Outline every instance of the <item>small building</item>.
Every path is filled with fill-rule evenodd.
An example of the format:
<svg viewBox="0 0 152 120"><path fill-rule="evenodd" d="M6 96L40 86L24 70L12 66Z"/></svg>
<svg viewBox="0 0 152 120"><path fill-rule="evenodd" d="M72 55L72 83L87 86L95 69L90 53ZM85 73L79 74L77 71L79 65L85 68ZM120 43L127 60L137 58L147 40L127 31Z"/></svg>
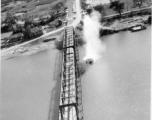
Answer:
<svg viewBox="0 0 152 120"><path fill-rule="evenodd" d="M21 26L24 26L25 22L26 21L17 21L16 23Z"/></svg>
<svg viewBox="0 0 152 120"><path fill-rule="evenodd" d="M37 17L33 19L33 21L39 23L40 21L41 20Z"/></svg>

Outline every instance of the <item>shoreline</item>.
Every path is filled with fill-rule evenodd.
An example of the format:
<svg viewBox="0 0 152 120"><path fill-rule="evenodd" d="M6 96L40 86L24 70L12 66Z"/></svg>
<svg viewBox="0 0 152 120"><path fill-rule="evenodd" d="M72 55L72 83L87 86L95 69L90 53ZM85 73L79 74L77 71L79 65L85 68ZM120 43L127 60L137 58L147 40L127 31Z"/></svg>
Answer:
<svg viewBox="0 0 152 120"><path fill-rule="evenodd" d="M117 33L121 31L127 31L131 29L129 28L135 27L133 26L140 25L151 26L151 23L148 23L148 17L149 19L150 15L145 15L143 16L137 16L129 17L118 19L112 19L112 18L103 25L103 29L105 27L107 27L111 29L106 29L106 28L102 30L101 28L100 32L100 36L108 35L110 34ZM104 34L101 33L103 32Z"/></svg>
<svg viewBox="0 0 152 120"><path fill-rule="evenodd" d="M59 33L63 31L62 30L65 28L63 27L61 28L56 30L45 34L39 37L29 41L16 45L5 49L1 49L1 53L0 51L1 55L4 54L5 54L10 51L17 49L17 48L25 45L33 42L37 40L41 40L49 38L50 39L51 38L55 38L53 37L57 38L57 35L56 34L61 34ZM51 37L48 35L52 35ZM51 34L55 34L56 35L54 35Z"/></svg>

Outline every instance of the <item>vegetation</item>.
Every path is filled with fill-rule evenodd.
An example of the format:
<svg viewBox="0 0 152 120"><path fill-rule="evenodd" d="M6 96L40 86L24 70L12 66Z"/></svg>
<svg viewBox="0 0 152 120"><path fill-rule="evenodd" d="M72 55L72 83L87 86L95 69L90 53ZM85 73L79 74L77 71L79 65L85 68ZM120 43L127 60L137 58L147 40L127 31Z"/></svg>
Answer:
<svg viewBox="0 0 152 120"><path fill-rule="evenodd" d="M17 24L16 23L16 18L14 16L13 17L11 13L7 13L5 20L5 21L2 22L1 32L3 33L6 32L11 31L13 29L13 25Z"/></svg>
<svg viewBox="0 0 152 120"><path fill-rule="evenodd" d="M152 22L151 17L152 16L149 16L148 21L149 24L151 24L151 20Z"/></svg>
<svg viewBox="0 0 152 120"><path fill-rule="evenodd" d="M13 26L16 22L15 23L15 19L14 15L13 17L11 13L7 13L5 21L8 25L8 26L12 27L12 24Z"/></svg>
<svg viewBox="0 0 152 120"><path fill-rule="evenodd" d="M81 6L81 8L84 10L88 9L87 8L86 0L80 0L81 4L80 2Z"/></svg>
<svg viewBox="0 0 152 120"><path fill-rule="evenodd" d="M49 4L56 1L57 0L41 0L38 2L36 2L36 6L41 5Z"/></svg>
<svg viewBox="0 0 152 120"><path fill-rule="evenodd" d="M86 43L85 42L83 39L81 30L77 29L75 31L74 37L78 46L80 46Z"/></svg>
<svg viewBox="0 0 152 120"><path fill-rule="evenodd" d="M105 16L106 15L104 6L101 4L98 5L94 7L93 8L97 11L103 16Z"/></svg>
<svg viewBox="0 0 152 120"><path fill-rule="evenodd" d="M63 49L63 45L64 37L64 30L60 35L58 39L55 40L55 45L56 49L61 50Z"/></svg>
<svg viewBox="0 0 152 120"><path fill-rule="evenodd" d="M55 44L56 49L61 50L63 49L63 41L59 41L57 40L56 39Z"/></svg>
<svg viewBox="0 0 152 120"><path fill-rule="evenodd" d="M64 7L63 5L65 5L61 2L60 2L56 4L55 3L54 10L55 11L57 12L52 12L50 15L50 17L44 18L40 18L40 21L37 23L33 22L35 21L30 20L30 19L27 15L26 13L24 17L25 24L26 25L22 26L25 30L26 29L28 28L27 26L29 25L29 29L31 29L31 28L45 25L50 24L51 21L53 25L54 23L54 28L58 28L58 27L62 26L62 21L57 19L59 18L60 16L60 18L65 17L66 13L65 14L64 10L60 10L65 8ZM16 20L17 22L19 18L12 15L11 13L7 13L5 20L2 22L2 26L1 29L2 33L5 32L11 31L12 30L14 34L20 32L18 31L23 32L24 30L20 28L22 27L17 25Z"/></svg>
<svg viewBox="0 0 152 120"><path fill-rule="evenodd" d="M5 13L3 16L6 18L2 20L1 25L1 30L2 34L4 32L12 31L12 35L8 35L8 37L4 39L2 39L2 44L1 48L9 47L16 44L32 39L40 36L43 34L42 27L43 25L46 30L46 31L50 31L54 29L58 28L62 26L62 18L63 20L66 14L65 11L64 1L59 0L55 2L54 1L56 0L40 0L40 2L31 0L28 4L26 0L26 2L23 2L24 4L17 3L20 5L13 5L15 4L14 0L13 1L9 0L8 4L6 1L8 0L1 0L5 3L2 5L4 8L4 9L10 6L12 6L10 10L11 11L6 14L6 17L5 17ZM33 8L34 5L41 5L45 4L49 4L47 6L40 6L38 10L42 10L43 8L43 11L47 12L47 15L42 13L45 13L36 10L31 12L39 13L35 17L37 18L29 17L34 13L29 12L25 14L18 17L15 16L14 12L20 11L23 12L22 10L28 11L30 9L28 8ZM63 46L63 44L62 40L60 41L56 41L55 44L57 49L61 50ZM39 14L43 14L41 18L40 18ZM49 3L53 2L55 3L51 4ZM20 39L20 35L22 38L24 39Z"/></svg>
<svg viewBox="0 0 152 120"><path fill-rule="evenodd" d="M110 9L112 9L119 13L119 14L121 18L121 14L124 8L124 3L119 1L119 0L115 1L114 1L110 3Z"/></svg>
<svg viewBox="0 0 152 120"><path fill-rule="evenodd" d="M141 13L141 8L143 4L143 2L146 0L133 0L135 6L137 6L140 10Z"/></svg>

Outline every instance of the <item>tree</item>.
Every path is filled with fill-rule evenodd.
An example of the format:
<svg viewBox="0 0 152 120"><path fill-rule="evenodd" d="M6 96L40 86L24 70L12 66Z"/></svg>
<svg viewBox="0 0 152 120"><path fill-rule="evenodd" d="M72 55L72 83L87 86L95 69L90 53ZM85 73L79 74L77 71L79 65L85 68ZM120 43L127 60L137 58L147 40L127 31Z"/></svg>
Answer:
<svg viewBox="0 0 152 120"><path fill-rule="evenodd" d="M52 8L57 11L60 10L61 7L59 3L57 4Z"/></svg>
<svg viewBox="0 0 152 120"><path fill-rule="evenodd" d="M24 35L25 40L32 38L31 37L31 28L28 26L22 30Z"/></svg>
<svg viewBox="0 0 152 120"><path fill-rule="evenodd" d="M101 4L98 5L94 7L93 8L97 11L103 16L105 16L105 9L103 5Z"/></svg>
<svg viewBox="0 0 152 120"><path fill-rule="evenodd" d="M82 0L80 1L81 3L81 7L83 10L87 9L87 7L86 0Z"/></svg>
<svg viewBox="0 0 152 120"><path fill-rule="evenodd" d="M26 16L25 21L24 27L26 28L32 24L32 21L27 17Z"/></svg>
<svg viewBox="0 0 152 120"><path fill-rule="evenodd" d="M22 26L21 26L17 24L13 26L13 34L20 33L24 32L23 31L23 30Z"/></svg>
<svg viewBox="0 0 152 120"><path fill-rule="evenodd" d="M51 15L49 16L51 16L48 20L47 22L49 22L47 23L51 22L55 20L55 18L53 14Z"/></svg>
<svg viewBox="0 0 152 120"><path fill-rule="evenodd" d="M55 44L56 49L61 50L63 49L63 41L59 41L57 40L56 39Z"/></svg>
<svg viewBox="0 0 152 120"><path fill-rule="evenodd" d="M10 28L12 29L14 24L16 23L15 20L15 19L12 15L11 13L7 13L5 21L6 21L6 23L9 27Z"/></svg>
<svg viewBox="0 0 152 120"><path fill-rule="evenodd" d="M133 1L135 6L137 6L140 10L140 14L141 12L141 8L143 4L143 2L146 0L135 0Z"/></svg>
<svg viewBox="0 0 152 120"><path fill-rule="evenodd" d="M55 27L57 28L61 26L62 25L62 21L60 20L56 20L55 23Z"/></svg>
<svg viewBox="0 0 152 120"><path fill-rule="evenodd" d="M115 1L112 1L110 4L110 9L112 9L119 13L119 14L121 18L121 14L124 8L124 2L120 2L119 0Z"/></svg>

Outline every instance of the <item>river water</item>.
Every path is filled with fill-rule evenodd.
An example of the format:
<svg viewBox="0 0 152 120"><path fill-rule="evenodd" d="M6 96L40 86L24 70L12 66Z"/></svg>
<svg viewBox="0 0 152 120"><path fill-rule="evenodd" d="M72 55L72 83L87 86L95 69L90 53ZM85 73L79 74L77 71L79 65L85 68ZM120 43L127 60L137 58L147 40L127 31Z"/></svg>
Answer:
<svg viewBox="0 0 152 120"><path fill-rule="evenodd" d="M129 32L122 32L117 34L101 37L102 43L106 45L106 51L100 56L103 56L94 63L94 64L86 67L86 73L82 77L83 106L84 112L84 116L85 120L150 120L150 76L151 70L150 72L151 58L151 29L149 26L148 29L144 31L136 32L132 33L128 31ZM80 58L82 61L85 54L85 47L80 47Z"/></svg>
<svg viewBox="0 0 152 120"><path fill-rule="evenodd" d="M85 120L149 120L150 110L150 55L151 46L150 33L151 31L149 26L147 29L142 31L133 33L127 32L123 32L107 36L102 37L101 39L106 46L106 51L102 53L102 57L96 61L93 65L87 66L86 72L82 77L83 104L83 108L84 116ZM1 76L1 99L2 103L1 108L1 114L0 119L5 120L53 120L57 119L60 87L60 79L54 76L59 76L59 72L55 71L60 71L61 65L60 66L61 61L55 61L61 59L60 53L56 50L52 48L53 49L48 49L28 55L29 54L20 56L10 59L2 59ZM85 54L85 47L79 47L80 55L81 62Z"/></svg>
<svg viewBox="0 0 152 120"><path fill-rule="evenodd" d="M0 120L53 120L57 120L58 114L59 97L60 91L60 82L59 75L61 71L61 66L62 54L53 47L54 43L53 42L45 43L40 43L40 41L36 42L33 42L23 46L28 49L31 50L24 54L22 54L11 59L6 59L6 60L2 58L1 73L2 74L1 79L1 103L2 101L1 110L1 116ZM34 44L37 43L38 45ZM48 44L48 46L45 45Z"/></svg>

